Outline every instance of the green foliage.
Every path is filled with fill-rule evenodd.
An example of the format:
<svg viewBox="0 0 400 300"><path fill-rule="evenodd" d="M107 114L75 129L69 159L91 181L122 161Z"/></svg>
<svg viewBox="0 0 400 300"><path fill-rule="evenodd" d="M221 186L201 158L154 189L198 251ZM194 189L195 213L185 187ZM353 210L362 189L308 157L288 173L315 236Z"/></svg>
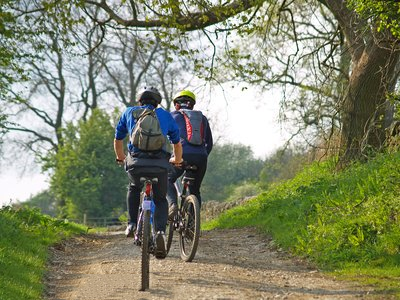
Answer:
<svg viewBox="0 0 400 300"><path fill-rule="evenodd" d="M110 125L110 117L105 113L96 109L86 122L80 121L77 126L69 125L65 133L65 141L53 159L54 174L51 179L51 190L58 199L58 205L69 218L77 218L82 219L84 212L89 217L110 217L119 216L125 205L125 200L127 177L124 171L115 164L115 156L112 143L115 129Z"/></svg>
<svg viewBox="0 0 400 300"><path fill-rule="evenodd" d="M45 190L35 195L30 197L27 201L23 202L23 205L31 208L35 208L40 209L41 213L49 215L53 217L56 217L57 213L57 209L56 208L57 202L54 194L49 190Z"/></svg>
<svg viewBox="0 0 400 300"><path fill-rule="evenodd" d="M7 122L7 115L2 112L0 106L0 154L1 152L1 151L3 143L3 137L6 133L7 131L5 127L5 126Z"/></svg>
<svg viewBox="0 0 400 300"><path fill-rule="evenodd" d="M254 158L254 155L250 147L239 144L225 144L223 145L215 145L208 159L207 173L204 178L201 191L205 201L210 200L222 201L227 199L230 193L238 183L257 179L262 166L262 160Z"/></svg>
<svg viewBox="0 0 400 300"><path fill-rule="evenodd" d="M307 257L325 269L336 269L357 268L365 271L370 268L391 270L393 276L399 276L400 256L400 196L400 152L392 154L382 154L367 163L356 163L341 173L334 173L332 163L326 162L309 166L291 180L275 185L245 205L229 210L211 223L207 224L205 228L222 227L257 226L260 230L272 234L277 243L299 255Z"/></svg>
<svg viewBox="0 0 400 300"><path fill-rule="evenodd" d="M28 57L37 59L36 54L44 50L49 50L45 46L41 36L43 33L54 34L55 23L59 28L60 38L67 46L70 42L68 36L73 29L74 25L81 23L81 18L76 14L77 8L82 7L84 1L78 0L70 1L65 0L57 1L38 1L4 0L0 0L0 99L5 100L13 100L20 96L14 91L10 92L12 84L19 83L28 79L27 68L23 66L24 60ZM77 18L73 18L73 16L78 16Z"/></svg>
<svg viewBox="0 0 400 300"><path fill-rule="evenodd" d="M355 10L358 14L365 18L370 19L375 23L378 31L389 30L395 37L400 38L400 2L393 0L350 0L346 2L350 8Z"/></svg>
<svg viewBox="0 0 400 300"><path fill-rule="evenodd" d="M10 12L10 7L14 1L10 0L0 0L0 99L5 100L9 96L8 91L11 84L21 78L22 70L18 67L16 63L19 57L20 52L17 43L19 39L22 39L21 35L21 30L17 23L16 16ZM0 125L1 125L3 120L0 120Z"/></svg>
<svg viewBox="0 0 400 300"><path fill-rule="evenodd" d="M303 151L295 151L292 149L279 149L272 155L266 159L263 167L260 173L259 180L260 185L264 188L267 188L271 183L289 179L293 178L299 171L303 168L307 161L307 154Z"/></svg>
<svg viewBox="0 0 400 300"><path fill-rule="evenodd" d="M252 197L258 195L262 191L258 183L245 182L241 184L234 187L233 188L229 196L226 201L234 201L243 199L248 197Z"/></svg>
<svg viewBox="0 0 400 300"><path fill-rule="evenodd" d="M48 246L58 242L63 238L79 233L85 232L85 228L72 224L66 223L41 214L37 210L27 209L13 209L10 207L4 207L0 209L0 226L1 230L0 249L0 280L1 284L0 293L0 299L16 300L25 299L41 299L44 290L43 283L43 277L46 270L46 262L48 254Z"/></svg>

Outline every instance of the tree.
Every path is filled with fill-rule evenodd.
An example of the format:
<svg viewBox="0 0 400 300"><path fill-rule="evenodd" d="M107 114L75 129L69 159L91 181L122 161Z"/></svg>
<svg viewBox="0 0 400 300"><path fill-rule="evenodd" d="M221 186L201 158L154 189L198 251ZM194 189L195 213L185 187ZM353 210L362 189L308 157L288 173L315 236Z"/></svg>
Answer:
<svg viewBox="0 0 400 300"><path fill-rule="evenodd" d="M65 140L49 166L54 172L50 184L51 191L56 195L58 202L58 209L69 218L81 218L85 212L88 217L115 217L124 210L127 179L125 172L115 164L115 155L111 146L114 134L114 129L110 122L110 116L99 110L95 110L87 121L80 121L76 127L70 123L65 132Z"/></svg>
<svg viewBox="0 0 400 300"><path fill-rule="evenodd" d="M386 97L394 88L399 76L397 69L399 54L398 40L385 28L378 31L375 23L369 23L358 15L355 10L347 7L345 0L322 0L317 1L327 8L337 29L332 36L332 49L336 49L333 43L337 42L339 36L346 52L350 54L350 65L348 69L348 83L344 89L345 93L340 96L339 110L341 125L341 137L342 145L341 160L344 164L348 161L358 157L367 150L371 148L378 149L382 146L385 126L384 122L387 104ZM179 1L171 1L166 5L151 5L145 1L141 4L134 2L108 5L106 1L97 2L86 0L87 5L94 5L102 9L107 16L97 22L114 22L122 26L143 28L166 27L177 28L179 33L193 30L202 29L219 23L221 27L215 29L215 33L234 28L239 28L256 20L255 14L263 4L274 7L271 12L278 13L278 21L272 14L268 16L272 22L288 21L294 23L296 11L290 10L297 1L234 1L223 4L213 4L208 1L190 1L184 4ZM315 5L316 1L303 1L303 10L309 10L309 2ZM122 13L117 13L121 6L129 7ZM269 31L268 22L266 27L258 28L265 32ZM293 27L294 40L296 40L297 29ZM234 16L239 16L230 23L229 18ZM329 54L328 58L334 60L334 56ZM310 23L317 30L316 24ZM312 33L309 38L314 38ZM398 11L395 16L399 16Z"/></svg>
<svg viewBox="0 0 400 300"><path fill-rule="evenodd" d="M391 33L398 38L400 38L400 34L399 13L400 5L399 1L395 0L354 0L348 0L349 7L353 9L359 14L365 18L376 24L378 32L389 28Z"/></svg>
<svg viewBox="0 0 400 300"><path fill-rule="evenodd" d="M314 128L315 143L319 141L321 136L326 133L327 137L333 137L336 131L341 130L341 156L340 165L344 165L350 160L368 154L370 149L379 149L384 145L385 128L389 126L394 114L387 97L393 92L399 76L398 68L399 58L398 40L392 36L385 30L378 32L374 23L370 24L346 7L343 1L332 1L286 2L271 4L265 11L266 20L261 17L254 27L256 35L248 42L259 45L255 48L260 49L260 55L252 54L231 55L229 61L235 65L235 76L243 78L249 82L261 84L267 87L274 85L282 85L287 96L284 100L285 116L297 120L297 134L301 134L303 129L309 127ZM287 86L294 86L296 90L288 90ZM292 46L287 42L292 40ZM231 52L237 51L236 47Z"/></svg>
<svg viewBox="0 0 400 300"><path fill-rule="evenodd" d="M67 3L63 1L54 2L36 1L31 2L17 1L10 10L10 16L25 27L30 26L37 30L37 36L21 47L28 52L36 44L41 46L35 55L24 56L18 63L30 77L26 83L13 86L14 98L7 100L7 110L10 115L9 122L3 122L2 110L0 106L0 119L4 133L9 130L13 143L34 153L39 162L46 161L48 153L56 153L63 142L63 130L67 122L89 117L92 110L98 107L113 107L120 102L124 105L136 105L136 96L145 85L156 85L164 95L163 105L168 108L171 106L173 89L185 76L187 69L184 58L172 64L170 58L173 54L150 34L128 29L116 29L97 24L87 14L97 17L100 9L92 6L83 11L78 10L79 1ZM112 40L104 39L105 31ZM59 16L63 10L68 18ZM54 19L58 22L48 22ZM42 24L39 28L36 23Z"/></svg>
<svg viewBox="0 0 400 300"><path fill-rule="evenodd" d="M27 201L22 204L32 208L39 208L41 212L41 213L51 215L49 216L55 217L57 216L57 212L56 201L55 197L51 191L47 190L45 190L35 195L30 197Z"/></svg>
<svg viewBox="0 0 400 300"><path fill-rule="evenodd" d="M11 87L14 83L26 80L26 74L19 63L21 59L29 54L23 52L20 46L30 38L34 38L36 34L34 31L28 30L19 24L16 16L12 11L12 7L15 1L5 0L0 0L0 146L3 140L2 137L7 131L6 125L9 125L8 118L9 112L6 111L6 102L11 101L19 96L11 91Z"/></svg>
<svg viewBox="0 0 400 300"><path fill-rule="evenodd" d="M335 16L342 29L347 47L351 55L351 70L347 92L344 96L342 111L342 140L344 147L344 160L355 158L367 147L380 148L384 140L385 119L386 99L387 95L393 91L399 76L396 68L399 62L398 40L386 30L378 32L375 24L368 24L353 11L344 6L342 1L327 0L326 4Z"/></svg>
<svg viewBox="0 0 400 300"><path fill-rule="evenodd" d="M65 108L68 104L67 100L68 92L66 84L65 57L64 48L68 48L71 43L68 39L68 31L78 21L59 16L60 11L51 3L42 2L43 6L39 5L37 1L11 1L7 7L7 13L15 19L15 28L10 30L18 37L16 43L9 43L6 48L10 52L13 44L18 56L14 67L23 70L24 82L15 80L10 84L9 92L12 96L7 99L7 111L10 116L4 127L7 131L14 131L14 142L36 154L37 158L43 159L48 151L57 151L58 145L62 143L62 129L64 118ZM69 14L68 10L73 8L65 1L64 12ZM75 7L76 1L70 1Z"/></svg>
<svg viewBox="0 0 400 300"><path fill-rule="evenodd" d="M279 149L269 157L265 161L259 175L259 183L263 188L267 188L272 183L290 179L294 177L304 166L307 162L307 153L299 149L292 149Z"/></svg>
<svg viewBox="0 0 400 300"><path fill-rule="evenodd" d="M109 34L114 37L112 43L105 42L100 46L107 55L103 65L106 74L104 77L104 84L116 99L126 106L131 106L138 105L136 98L145 85L158 87L163 96L162 104L167 110L171 107L172 99L172 93L176 93L176 87L178 83L187 81L188 75L191 68L187 63L186 58L177 58L172 50L162 43L157 35L150 32L145 34L131 30L119 30Z"/></svg>
<svg viewBox="0 0 400 300"><path fill-rule="evenodd" d="M148 1L101 1L85 0L68 2L64 1L34 1L36 11L45 11L52 21L59 17L64 31L68 29L70 24L76 21L69 13L75 8L83 8L84 13L94 21L95 26L103 29L118 28L130 28L150 30L156 34L164 44L177 51L180 55L192 57L194 69L208 79L214 78L214 63L219 61L211 34L217 39L223 34L234 30L242 36L250 35L257 31L264 33L264 37L270 38L271 29L276 28L278 36L283 32L295 43L281 49L294 52L287 55L288 60L280 62L287 66L277 78L264 80L266 86L277 83L285 87L289 84L303 89L299 96L298 111L306 124L317 124L324 131L325 120L332 119L329 123L340 128L342 145L341 160L344 164L351 159L359 157L370 149L379 149L383 144L385 128L392 119L393 109L387 97L395 91L398 80L399 51L397 35L398 3L391 2L387 5L382 1L367 1L365 6L362 0L349 1L353 6L347 7L345 0L274 1L260 0L232 1L225 3L206 1L169 1L165 3L156 3ZM332 89L332 80L318 81L316 85L305 84L301 81L307 76L293 76L293 72L302 64L297 75L309 67L303 63L303 58L310 55L318 58L309 62L315 64L315 77L324 72L328 79L331 73L337 80ZM210 42L212 48L205 51L199 51L199 40L194 41L192 48L187 47L187 41L192 39L197 30ZM367 8L367 17L378 13L378 23L357 14L363 7ZM316 40L312 53L304 53L300 47L308 39L310 45ZM312 107L315 101L310 101L313 94L318 96L318 107L323 109L302 109ZM314 7L318 13L311 15L311 19L303 19L310 11L314 12ZM261 80L266 76L264 72L254 72ZM319 24L315 16L323 16L323 23ZM234 65L240 72L244 69L243 64ZM328 30L320 30L320 26L328 26ZM205 53L211 57L207 64ZM324 99L329 94L328 104ZM209 70L208 74L199 71Z"/></svg>
<svg viewBox="0 0 400 300"><path fill-rule="evenodd" d="M239 144L226 144L222 145L215 145L209 157L207 171L201 188L202 196L205 200L213 200L222 201L228 198L233 186L237 185L246 181L257 180L263 164L262 160L254 158L254 155L250 147Z"/></svg>

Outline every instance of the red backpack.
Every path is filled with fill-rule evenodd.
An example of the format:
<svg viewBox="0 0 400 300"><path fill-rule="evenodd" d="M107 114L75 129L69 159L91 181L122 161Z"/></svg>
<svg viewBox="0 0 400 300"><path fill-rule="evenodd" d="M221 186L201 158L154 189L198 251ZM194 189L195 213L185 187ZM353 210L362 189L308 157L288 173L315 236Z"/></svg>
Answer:
<svg viewBox="0 0 400 300"><path fill-rule="evenodd" d="M186 127L187 137L186 139L189 144L195 145L199 146L204 144L204 132L203 115L201 111L186 109L180 109L179 111L183 116L185 121Z"/></svg>

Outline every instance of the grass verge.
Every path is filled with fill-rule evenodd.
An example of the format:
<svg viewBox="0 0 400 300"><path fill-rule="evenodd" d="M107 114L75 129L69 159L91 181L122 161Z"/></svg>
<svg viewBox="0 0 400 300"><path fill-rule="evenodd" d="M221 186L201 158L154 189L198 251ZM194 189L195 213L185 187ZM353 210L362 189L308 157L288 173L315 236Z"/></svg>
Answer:
<svg viewBox="0 0 400 300"><path fill-rule="evenodd" d="M75 224L57 220L45 215L40 214L37 210L27 209L14 209L7 206L0 209L0 280L1 284L0 293L0 299L14 300L42 299L44 290L43 279L46 269L46 264L48 257L48 247L74 234L86 232L86 228Z"/></svg>
<svg viewBox="0 0 400 300"><path fill-rule="evenodd" d="M352 279L368 284L372 284L383 290L400 297L400 288L398 284L400 275L400 152L392 154L380 155L366 163L357 163L342 172L336 173L332 161L312 165L301 172L294 179L272 186L266 191L244 205L227 211L214 220L202 225L204 229L254 226L263 232L272 235L278 245L297 255L304 257L317 264L322 270L333 273L341 278Z"/></svg>

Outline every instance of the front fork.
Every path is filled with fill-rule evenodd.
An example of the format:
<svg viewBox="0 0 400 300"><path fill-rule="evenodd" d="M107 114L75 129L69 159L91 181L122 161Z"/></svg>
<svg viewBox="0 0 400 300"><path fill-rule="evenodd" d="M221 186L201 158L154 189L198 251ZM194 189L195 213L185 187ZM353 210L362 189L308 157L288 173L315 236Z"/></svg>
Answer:
<svg viewBox="0 0 400 300"><path fill-rule="evenodd" d="M143 216L144 212L150 210L150 225L151 229L154 226L153 221L153 219L155 208L154 202L148 197L150 196L145 196L142 202L142 204L139 208L139 214L138 218L137 227L134 237L134 244L140 246L142 241L142 234ZM152 244L153 244L153 239L150 239ZM153 237L153 233L152 231L152 235Z"/></svg>

